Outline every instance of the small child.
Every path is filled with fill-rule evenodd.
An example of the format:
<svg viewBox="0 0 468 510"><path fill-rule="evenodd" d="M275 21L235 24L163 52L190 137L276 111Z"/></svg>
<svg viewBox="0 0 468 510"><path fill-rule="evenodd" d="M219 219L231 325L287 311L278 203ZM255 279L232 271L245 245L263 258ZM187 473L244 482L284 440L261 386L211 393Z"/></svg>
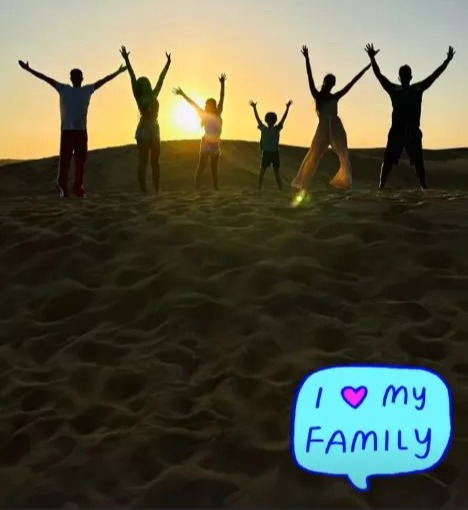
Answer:
<svg viewBox="0 0 468 510"><path fill-rule="evenodd" d="M292 101L290 100L286 105L286 109L281 121L277 124L277 115L273 112L268 112L265 116L266 127L262 122L258 114L257 107L257 103L251 101L250 104L253 109L256 120L258 124L258 128L261 132L260 148L262 151L262 156L260 172L258 189L261 190L264 176L267 168L272 164L275 176L279 189L283 189L279 172L280 167L279 144L280 132L283 128L284 123L287 117Z"/></svg>
<svg viewBox="0 0 468 510"><path fill-rule="evenodd" d="M215 191L219 191L218 180L218 167L219 157L221 153L220 148L220 140L222 129L222 115L224 103L226 74L221 74L219 80L221 85L220 96L218 104L214 98L209 98L205 104L205 110L198 105L183 92L181 88L174 88L174 94L179 95L185 99L197 112L201 120L202 127L204 128L205 133L201 141L200 147L199 162L196 170L195 181L196 190L199 190L202 174L210 158L213 183L213 187Z"/></svg>

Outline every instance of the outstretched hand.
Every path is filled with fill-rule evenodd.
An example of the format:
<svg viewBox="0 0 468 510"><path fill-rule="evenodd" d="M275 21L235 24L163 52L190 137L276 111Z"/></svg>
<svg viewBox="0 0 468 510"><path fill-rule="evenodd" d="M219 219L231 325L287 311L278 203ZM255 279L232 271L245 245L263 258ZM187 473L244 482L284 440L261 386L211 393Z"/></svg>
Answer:
<svg viewBox="0 0 468 510"><path fill-rule="evenodd" d="M173 88L173 91L174 95L183 95L183 92L181 88L179 87L175 87L177 88Z"/></svg>
<svg viewBox="0 0 468 510"><path fill-rule="evenodd" d="M301 52L304 56L304 57L308 58L309 56L308 47L305 45L303 45L301 51Z"/></svg>
<svg viewBox="0 0 468 510"><path fill-rule="evenodd" d="M129 57L130 53L131 52L128 52L125 46L122 46L120 52L123 58L127 61Z"/></svg>
<svg viewBox="0 0 468 510"><path fill-rule="evenodd" d="M122 64L122 66L121 64L118 70L119 73L125 72L127 70L127 66Z"/></svg>
<svg viewBox="0 0 468 510"><path fill-rule="evenodd" d="M380 50L376 50L374 47L374 45L369 43L369 44L366 45L365 50L368 54L370 58L374 58L375 56Z"/></svg>
<svg viewBox="0 0 468 510"><path fill-rule="evenodd" d="M447 53L447 60L450 62L453 58L455 54L454 48L451 46L450 46Z"/></svg>
<svg viewBox="0 0 468 510"><path fill-rule="evenodd" d="M294 101L290 100L286 103L286 107L288 108L294 103L292 102Z"/></svg>
<svg viewBox="0 0 468 510"><path fill-rule="evenodd" d="M219 80L222 84L226 81L227 77L225 73L222 73L219 78Z"/></svg>
<svg viewBox="0 0 468 510"><path fill-rule="evenodd" d="M252 100L249 102L249 104L252 108L256 108L257 104L257 103Z"/></svg>
<svg viewBox="0 0 468 510"><path fill-rule="evenodd" d="M21 68L25 70L30 70L29 62L25 62L21 60L18 61L18 62Z"/></svg>
<svg viewBox="0 0 468 510"><path fill-rule="evenodd" d="M167 62L170 63L171 63L171 53L167 53L166 51L165 55L166 53Z"/></svg>

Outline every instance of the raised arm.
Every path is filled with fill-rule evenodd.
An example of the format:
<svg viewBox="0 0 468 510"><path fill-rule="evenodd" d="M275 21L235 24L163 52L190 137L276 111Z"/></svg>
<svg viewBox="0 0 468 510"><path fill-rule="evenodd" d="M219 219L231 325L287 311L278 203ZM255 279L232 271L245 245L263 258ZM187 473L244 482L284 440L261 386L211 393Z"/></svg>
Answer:
<svg viewBox="0 0 468 510"><path fill-rule="evenodd" d="M371 68L372 64L369 64L356 75L345 87L336 93L334 95L336 99L340 99L349 92L354 85L358 82L367 71ZM378 53L379 49L377 52Z"/></svg>
<svg viewBox="0 0 468 510"><path fill-rule="evenodd" d="M127 67L123 65L121 65L118 70L111 74L101 79L94 83L94 90L98 89L115 78L120 74L126 71Z"/></svg>
<svg viewBox="0 0 468 510"><path fill-rule="evenodd" d="M253 110L256 121L259 128L263 126L264 125L262 122L258 113L257 107L257 103L253 101L249 101L251 102L249 103Z"/></svg>
<svg viewBox="0 0 468 510"><path fill-rule="evenodd" d="M159 94L161 89L165 78L169 68L171 64L171 54L166 52L166 56L167 60L166 64L162 71L160 75L157 83L153 91L156 98Z"/></svg>
<svg viewBox="0 0 468 510"><path fill-rule="evenodd" d="M127 50L125 46L122 46L120 51L123 58L128 71L131 81L132 89L135 99L137 99L137 82L135 74L132 66L130 62L129 57L130 53Z"/></svg>
<svg viewBox="0 0 468 510"><path fill-rule="evenodd" d="M226 74L223 73L219 78L220 84L221 84L220 89L220 96L218 104L218 111L219 115L221 115L223 110L224 105L225 89Z"/></svg>
<svg viewBox="0 0 468 510"><path fill-rule="evenodd" d="M428 89L445 70L450 62L453 58L455 52L452 46L450 46L445 60L432 74L422 81L416 84L416 85L424 91Z"/></svg>
<svg viewBox="0 0 468 510"><path fill-rule="evenodd" d="M365 50L368 54L371 61L371 65L374 73L377 78L384 89L388 92L396 85L391 82L382 74L378 65L376 61L375 56L380 50L375 50L373 44L366 44Z"/></svg>
<svg viewBox="0 0 468 510"><path fill-rule="evenodd" d="M55 88L57 87L58 83L57 81L39 72L34 70L29 66L29 62L25 62L21 60L18 61L18 62L21 68L27 71L31 74L40 79L44 81L50 85Z"/></svg>
<svg viewBox="0 0 468 510"><path fill-rule="evenodd" d="M308 50L307 46L304 45L302 48L302 54L304 55L306 62L306 67L308 79L309 87L311 93L314 99L317 99L318 95L318 91L315 85L315 84L312 73L309 56Z"/></svg>
<svg viewBox="0 0 468 510"><path fill-rule="evenodd" d="M203 109L199 107L196 103L185 94L181 88L175 88L174 90L173 88L173 93L182 97L193 107L194 107L199 115L203 114Z"/></svg>
<svg viewBox="0 0 468 510"><path fill-rule="evenodd" d="M286 109L278 125L282 128L286 119L287 118L290 107L292 105L292 101L290 99L286 104Z"/></svg>

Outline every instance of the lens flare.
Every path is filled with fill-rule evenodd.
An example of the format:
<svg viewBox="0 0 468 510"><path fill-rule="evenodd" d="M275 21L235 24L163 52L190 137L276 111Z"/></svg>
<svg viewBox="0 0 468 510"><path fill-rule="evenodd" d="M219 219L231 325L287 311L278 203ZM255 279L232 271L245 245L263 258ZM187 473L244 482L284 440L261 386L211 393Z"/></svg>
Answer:
<svg viewBox="0 0 468 510"><path fill-rule="evenodd" d="M305 190L301 190L293 197L292 204L291 202L292 207L299 207L305 200L307 196L307 192Z"/></svg>

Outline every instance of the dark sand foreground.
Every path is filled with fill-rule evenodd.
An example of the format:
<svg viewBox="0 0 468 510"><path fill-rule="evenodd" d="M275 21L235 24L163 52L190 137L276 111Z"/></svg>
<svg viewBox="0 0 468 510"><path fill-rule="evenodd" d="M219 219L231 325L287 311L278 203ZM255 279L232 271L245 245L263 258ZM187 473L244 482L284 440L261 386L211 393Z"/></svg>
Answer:
<svg viewBox="0 0 468 510"><path fill-rule="evenodd" d="M405 167L396 170L389 185L401 188L380 195L375 189L381 151L353 152L355 189L348 193L329 192L323 185L337 167L336 159L327 156L317 176L317 191L309 205L296 209L289 208L289 191L277 192L270 174L264 194L255 192L258 145L226 141L220 194L205 193L199 198L191 190L197 142L163 143L161 196L140 196L136 191L134 146L91 152L86 176L89 193L86 199L57 200L54 188L56 158L10 165L0 168L0 337L1 416L0 421L0 507L59 507L69 504L87 507L158 507L399 508L460 507L468 505L468 191L468 174L468 151L429 152L430 183L441 188L426 193L404 190L416 184L413 172ZM411 364L436 370L451 384L454 400L454 442L446 461L429 473L390 479L371 479L371 491L360 494L344 479L309 475L296 467L289 448L291 411L298 384L309 372L328 366L353 363ZM291 178L305 151L294 147L283 149L284 175Z"/></svg>

